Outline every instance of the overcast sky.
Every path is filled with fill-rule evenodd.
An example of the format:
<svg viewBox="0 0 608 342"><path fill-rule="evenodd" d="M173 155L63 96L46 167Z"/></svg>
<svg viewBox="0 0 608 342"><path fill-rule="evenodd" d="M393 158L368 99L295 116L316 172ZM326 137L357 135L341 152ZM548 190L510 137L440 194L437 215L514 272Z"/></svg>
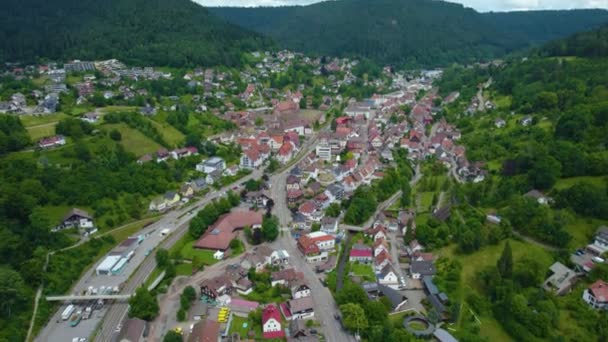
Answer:
<svg viewBox="0 0 608 342"><path fill-rule="evenodd" d="M556 9L587 8L601 8L608 9L608 0L452 0L451 2L463 3L466 6L471 7L479 11L496 11L519 10ZM267 6L304 5L319 2L319 0L193 0L205 6L245 6L249 7L256 6Z"/></svg>

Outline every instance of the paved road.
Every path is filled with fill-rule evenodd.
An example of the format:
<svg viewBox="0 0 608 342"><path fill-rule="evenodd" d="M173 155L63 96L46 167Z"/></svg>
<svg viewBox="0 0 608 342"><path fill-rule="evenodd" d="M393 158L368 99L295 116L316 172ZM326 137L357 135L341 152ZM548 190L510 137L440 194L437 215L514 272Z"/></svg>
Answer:
<svg viewBox="0 0 608 342"><path fill-rule="evenodd" d="M255 171L234 183L219 190L210 192L192 205L168 212L157 221L139 232L139 234L150 234L139 247L139 252L135 254L133 258L120 276L95 276L95 269L100 261L89 268L73 288L72 293L79 292L85 290L90 286L98 287L102 285L109 285L113 286L122 285L121 294L129 294L134 292L137 287L144 283L156 266L154 255L145 256L142 251L160 246L164 248L169 248L177 242L187 231L189 221L197 211L212 200L221 196L233 186L242 184L250 179L261 178L262 170ZM36 341L70 341L74 337L86 337L91 335L96 328L100 321L102 321L101 331L97 338L101 341L110 341L116 328L126 315L129 306L125 303L114 303L95 313L91 319L81 322L76 328L69 328L66 323L61 320L61 316L64 306L60 307L36 339ZM159 231L168 227L172 233L167 237L160 237Z"/></svg>
<svg viewBox="0 0 608 342"><path fill-rule="evenodd" d="M311 265L306 262L297 248L295 239L292 238L290 234L282 232L281 236L271 245L276 249L286 249L291 256L290 261L291 266L303 273L308 285L310 286L315 310L315 319L321 324L326 341L337 341L341 342L354 341L354 337L343 330L339 322L335 320L334 314L338 312L338 308L329 289L323 286ZM287 169L271 178L272 187L271 195L274 201L273 214L277 216L282 227L288 227L291 220L291 213L287 207L286 198L286 179L291 168Z"/></svg>

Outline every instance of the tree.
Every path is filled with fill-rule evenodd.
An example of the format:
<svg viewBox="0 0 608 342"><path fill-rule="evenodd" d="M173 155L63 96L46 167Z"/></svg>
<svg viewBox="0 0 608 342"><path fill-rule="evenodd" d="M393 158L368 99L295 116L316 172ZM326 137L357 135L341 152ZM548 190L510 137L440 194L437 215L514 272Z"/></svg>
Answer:
<svg viewBox="0 0 608 342"><path fill-rule="evenodd" d="M279 222L277 217L275 216L269 216L271 217L264 216L262 224L262 234L263 238L267 241L273 241L278 237L279 231Z"/></svg>
<svg viewBox="0 0 608 342"><path fill-rule="evenodd" d="M114 130L111 130L109 135L112 140L117 141L121 141L122 137L121 132L116 129L112 129Z"/></svg>
<svg viewBox="0 0 608 342"><path fill-rule="evenodd" d="M155 258L157 263L157 266L161 269L165 269L170 262L170 259L168 250L161 248L156 252Z"/></svg>
<svg viewBox="0 0 608 342"><path fill-rule="evenodd" d="M255 126L261 127L264 123L264 119L263 118L258 116L258 118L257 116L254 122Z"/></svg>
<svg viewBox="0 0 608 342"><path fill-rule="evenodd" d="M151 321L158 315L159 311L159 307L158 303L156 299L152 294L152 293L142 286L137 289L135 295L129 299L130 310L129 311L129 317L136 317L147 321Z"/></svg>
<svg viewBox="0 0 608 342"><path fill-rule="evenodd" d="M202 270L203 267L203 263L200 257L201 256L195 255L192 258L192 268L194 272Z"/></svg>
<svg viewBox="0 0 608 342"><path fill-rule="evenodd" d="M503 278L511 278L513 271L513 259L512 252L509 241L507 239L503 250L501 256L497 262L497 267L500 274Z"/></svg>
<svg viewBox="0 0 608 342"><path fill-rule="evenodd" d="M364 330L368 327L368 321L365 315L364 309L358 304L351 303L347 303L340 306L340 311L342 315L342 321L345 328L351 331L359 333L359 331Z"/></svg>
<svg viewBox="0 0 608 342"><path fill-rule="evenodd" d="M333 202L335 203L330 204L330 205L326 210L325 215L331 217L336 218L340 215L341 209L341 208L340 204Z"/></svg>
<svg viewBox="0 0 608 342"><path fill-rule="evenodd" d="M19 273L7 267L2 266L0 269L0 305L2 308L2 314L0 315L10 319L13 307L23 302L26 298L24 292L26 285Z"/></svg>
<svg viewBox="0 0 608 342"><path fill-rule="evenodd" d="M163 342L183 342L183 336L175 331L173 330L171 330L167 332L163 339Z"/></svg>

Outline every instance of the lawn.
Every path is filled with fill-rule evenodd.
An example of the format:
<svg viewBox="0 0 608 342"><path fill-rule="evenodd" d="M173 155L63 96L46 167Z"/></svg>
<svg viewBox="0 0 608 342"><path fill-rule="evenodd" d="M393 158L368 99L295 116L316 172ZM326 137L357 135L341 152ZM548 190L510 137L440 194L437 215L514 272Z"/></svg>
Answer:
<svg viewBox="0 0 608 342"><path fill-rule="evenodd" d="M248 332L253 328L255 332L256 340L260 338L262 334L260 325L253 325L251 321L247 320L249 318L233 315L231 325L229 330L229 334L235 333L235 332L239 334L242 340L248 336ZM243 325L246 324L246 327Z"/></svg>
<svg viewBox="0 0 608 342"><path fill-rule="evenodd" d="M554 189L560 190L568 188L580 182L584 182L589 183L596 186L604 186L608 181L608 177L596 176L580 176L582 177L577 177L565 178L559 179L554 186Z"/></svg>
<svg viewBox="0 0 608 342"><path fill-rule="evenodd" d="M148 153L152 153L163 147L136 129L130 127L123 123L118 124L108 124L103 126L109 131L115 129L119 131L122 137L120 143L127 151L132 153L137 156L141 156Z"/></svg>
<svg viewBox="0 0 608 342"><path fill-rule="evenodd" d="M56 123L54 124L50 124L37 126L27 127L26 129L31 139L31 140L35 142L43 138L52 136L56 135L55 130Z"/></svg>
<svg viewBox="0 0 608 342"><path fill-rule="evenodd" d="M206 265L210 265L214 264L219 261L213 258L214 251L193 248L194 240L188 233L182 238L170 249L170 253L173 253L177 250L179 250L182 258L187 260L191 260L195 255L199 257L202 263Z"/></svg>
<svg viewBox="0 0 608 342"><path fill-rule="evenodd" d="M56 114L40 115L23 115L19 117L22 123L25 127L29 127L34 126L57 122L65 118L68 118L69 116L63 113L54 113Z"/></svg>
<svg viewBox="0 0 608 342"><path fill-rule="evenodd" d="M507 109L511 107L512 99L512 97L510 96L496 96L494 100L495 103L498 108L503 108Z"/></svg>
<svg viewBox="0 0 608 342"><path fill-rule="evenodd" d="M419 195L419 199L418 208L420 208L422 212L429 210L432 204L433 200L434 192L420 192L416 194Z"/></svg>
<svg viewBox="0 0 608 342"><path fill-rule="evenodd" d="M366 264L356 263L351 263L350 266L350 272L365 279L366 280L370 281L374 281L375 279L375 275L370 265Z"/></svg>
<svg viewBox="0 0 608 342"><path fill-rule="evenodd" d="M192 264L188 263L183 263L176 265L175 270L176 268L176 275L189 276L193 275L192 274Z"/></svg>

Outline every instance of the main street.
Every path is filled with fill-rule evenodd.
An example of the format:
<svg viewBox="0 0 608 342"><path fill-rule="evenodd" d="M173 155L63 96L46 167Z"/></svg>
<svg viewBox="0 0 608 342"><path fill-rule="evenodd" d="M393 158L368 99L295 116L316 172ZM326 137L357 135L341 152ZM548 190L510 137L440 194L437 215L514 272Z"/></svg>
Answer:
<svg viewBox="0 0 608 342"><path fill-rule="evenodd" d="M354 337L343 330L339 322L334 318L334 314L338 313L338 308L331 293L328 288L323 286L311 265L307 263L297 247L295 239L289 233L289 229L286 230L282 229L280 237L276 241L271 244L274 249L285 249L291 255L290 262L291 266L303 273L306 281L311 290L314 306L315 318L321 324L326 341L355 341ZM291 213L287 205L286 198L286 180L292 167L290 167L271 177L271 196L274 202L273 214L278 217L280 224L282 228L289 227L291 220Z"/></svg>
<svg viewBox="0 0 608 342"><path fill-rule="evenodd" d="M169 248L175 244L187 231L189 221L193 218L195 213L208 203L222 195L236 185L240 185L251 179L259 179L262 174L262 170L255 170L250 174L219 190L210 192L193 204L168 212L156 222L141 230L138 234L150 236L142 242L138 252L133 257L121 276L97 276L94 271L101 259L87 270L70 292L75 293L80 293L92 285L97 286L108 284L114 285L119 281L122 285L121 294L132 294L137 287L144 283L157 265L153 254L146 256L143 251L158 247ZM36 339L36 341L69 341L75 337L88 337L92 334L101 321L101 329L97 338L101 341L110 341L117 327L126 315L128 308L127 303L115 303L107 305L98 312L94 313L90 319L82 322L75 328L71 328L61 318L61 313L65 306L60 307ZM162 237L158 233L163 229L170 229L170 236Z"/></svg>

